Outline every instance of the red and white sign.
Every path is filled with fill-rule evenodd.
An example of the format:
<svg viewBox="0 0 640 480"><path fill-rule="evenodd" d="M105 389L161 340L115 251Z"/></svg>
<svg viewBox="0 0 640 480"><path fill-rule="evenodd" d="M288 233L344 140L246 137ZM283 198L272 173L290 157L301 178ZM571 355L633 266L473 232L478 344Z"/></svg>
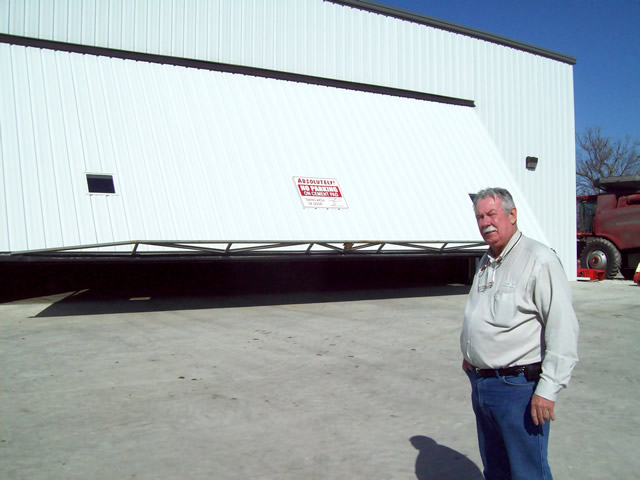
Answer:
<svg viewBox="0 0 640 480"><path fill-rule="evenodd" d="M337 179L327 178L303 177L293 177L298 193L305 208L349 208L343 196L339 185Z"/></svg>

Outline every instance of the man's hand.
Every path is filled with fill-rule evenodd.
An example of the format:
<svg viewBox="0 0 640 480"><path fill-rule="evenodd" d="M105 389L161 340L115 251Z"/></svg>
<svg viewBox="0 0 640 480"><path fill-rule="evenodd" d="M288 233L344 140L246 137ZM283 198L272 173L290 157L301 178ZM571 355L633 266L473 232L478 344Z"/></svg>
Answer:
<svg viewBox="0 0 640 480"><path fill-rule="evenodd" d="M462 367L463 371L471 370L474 368L465 360L467 359L463 359L462 363Z"/></svg>
<svg viewBox="0 0 640 480"><path fill-rule="evenodd" d="M531 416L535 425L544 425L546 421L555 421L554 408L555 402L534 394L533 394L531 402Z"/></svg>

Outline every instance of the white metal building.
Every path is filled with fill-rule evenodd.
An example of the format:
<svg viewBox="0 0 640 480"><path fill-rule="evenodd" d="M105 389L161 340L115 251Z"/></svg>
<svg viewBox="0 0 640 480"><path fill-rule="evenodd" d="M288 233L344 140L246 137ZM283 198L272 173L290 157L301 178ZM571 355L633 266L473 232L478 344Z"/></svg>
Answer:
<svg viewBox="0 0 640 480"><path fill-rule="evenodd" d="M249 250L300 252L364 252L380 254L401 249L422 252L476 248L480 241L469 195L487 186L508 187L517 202L520 229L557 250L571 280L576 278L573 57L363 0L0 0L0 216L0 250L3 256L58 252L162 252L184 247L228 256ZM537 167L527 166L527 157L537 158Z"/></svg>

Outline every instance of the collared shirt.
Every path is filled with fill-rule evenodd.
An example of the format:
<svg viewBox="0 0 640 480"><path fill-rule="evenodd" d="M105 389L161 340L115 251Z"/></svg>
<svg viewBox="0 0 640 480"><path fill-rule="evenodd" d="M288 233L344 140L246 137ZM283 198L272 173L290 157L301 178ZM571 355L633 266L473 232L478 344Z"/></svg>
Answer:
<svg viewBox="0 0 640 480"><path fill-rule="evenodd" d="M542 373L535 393L554 402L559 391L568 385L572 371L577 361L578 322L572 306L571 290L560 261L551 249L517 231L513 236L499 257L494 258L489 251L483 256L468 297L460 341L464 358L474 367L495 369L542 362Z"/></svg>

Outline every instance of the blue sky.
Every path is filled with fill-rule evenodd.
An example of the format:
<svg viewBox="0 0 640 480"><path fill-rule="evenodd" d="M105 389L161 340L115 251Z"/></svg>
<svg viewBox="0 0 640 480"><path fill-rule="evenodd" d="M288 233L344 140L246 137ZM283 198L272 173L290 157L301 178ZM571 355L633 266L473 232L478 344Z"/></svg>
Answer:
<svg viewBox="0 0 640 480"><path fill-rule="evenodd" d="M574 68L574 81L576 132L581 133L587 127L600 126L604 135L622 139L627 135L633 138L640 138L640 0L376 0L380 3L506 37L574 57L578 61Z"/></svg>

